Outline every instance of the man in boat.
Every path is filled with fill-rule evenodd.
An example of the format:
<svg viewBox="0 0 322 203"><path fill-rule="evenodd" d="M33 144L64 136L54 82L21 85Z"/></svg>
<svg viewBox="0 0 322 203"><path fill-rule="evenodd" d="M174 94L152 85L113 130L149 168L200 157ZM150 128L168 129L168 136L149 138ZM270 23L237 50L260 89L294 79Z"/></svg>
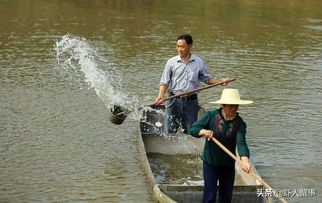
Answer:
<svg viewBox="0 0 322 203"><path fill-rule="evenodd" d="M217 183L219 179L219 202L231 202L234 182L235 170L235 161L218 146L213 142L211 141L211 137L214 137L230 151L235 155L235 150L237 146L239 156L240 156L243 164L242 169L248 173L250 172L249 151L246 141L246 124L237 112L239 105L249 104L253 101L245 100L241 100L237 89L224 89L222 93L221 99L211 103L222 104L221 108L211 111L205 113L199 120L195 122L189 130L189 134L196 137L207 137L202 155L203 165L204 186L203 203L216 202L217 188Z"/></svg>
<svg viewBox="0 0 322 203"><path fill-rule="evenodd" d="M171 96L189 91L200 87L200 83L201 81L207 84L212 84L228 80L228 78L218 80L212 77L207 70L203 60L190 52L193 44L193 40L191 35L181 35L177 37L176 48L178 55L169 59L166 64L160 80L159 91L158 97L156 99L155 103L158 105L163 103L166 92ZM166 109L165 122L165 134L171 134L176 133L181 124L185 134L189 128L197 119L199 108L198 98L196 93L166 101L165 105Z"/></svg>

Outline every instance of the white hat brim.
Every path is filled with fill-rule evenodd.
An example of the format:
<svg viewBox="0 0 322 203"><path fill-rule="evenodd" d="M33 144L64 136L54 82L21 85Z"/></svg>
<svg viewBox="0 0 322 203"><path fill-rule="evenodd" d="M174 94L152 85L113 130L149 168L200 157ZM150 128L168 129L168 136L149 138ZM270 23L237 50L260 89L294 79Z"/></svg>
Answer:
<svg viewBox="0 0 322 203"><path fill-rule="evenodd" d="M251 104L254 102L250 100L243 100L235 101L231 101L217 100L218 101L211 102L209 103L216 104L221 104L236 105L242 105Z"/></svg>

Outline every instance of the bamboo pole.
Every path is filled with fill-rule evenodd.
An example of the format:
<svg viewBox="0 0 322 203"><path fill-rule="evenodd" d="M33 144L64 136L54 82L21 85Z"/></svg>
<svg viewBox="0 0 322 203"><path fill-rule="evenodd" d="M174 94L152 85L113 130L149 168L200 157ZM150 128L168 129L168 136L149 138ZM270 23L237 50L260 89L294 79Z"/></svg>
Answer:
<svg viewBox="0 0 322 203"><path fill-rule="evenodd" d="M287 203L287 201L283 198L276 195L276 191L269 185L259 176L257 174L256 175L252 169L250 172L250 174L256 179L264 185L264 187L271 190L274 196L280 200L280 202L285 203ZM223 150L231 157L241 166L243 165L243 162L239 159L230 151L215 138L213 137L211 137L212 141L214 142Z"/></svg>
<svg viewBox="0 0 322 203"><path fill-rule="evenodd" d="M211 88L219 85L223 85L223 84L231 82L236 80L236 78L232 78L228 79L228 80L224 82L224 81L219 82L209 85L199 88L188 91L175 95L165 98L163 101L166 101L171 99L180 97L190 94L195 93L199 91ZM155 103L153 103L148 105L146 106L153 106L157 104Z"/></svg>
<svg viewBox="0 0 322 203"><path fill-rule="evenodd" d="M223 85L223 84L231 82L236 80L236 78L231 78L226 81L221 81L211 85L209 85L199 88L188 91L175 95L166 98L162 101L166 101L171 99L180 97L197 92L203 90L211 88L219 85ZM127 115L130 111L122 107L118 106L116 106L116 107L124 109L125 110L118 113L114 114L114 116L118 116ZM148 106L152 107L156 105L156 103L152 103L152 104L145 105ZM140 109L144 108L143 107L143 106L139 108Z"/></svg>

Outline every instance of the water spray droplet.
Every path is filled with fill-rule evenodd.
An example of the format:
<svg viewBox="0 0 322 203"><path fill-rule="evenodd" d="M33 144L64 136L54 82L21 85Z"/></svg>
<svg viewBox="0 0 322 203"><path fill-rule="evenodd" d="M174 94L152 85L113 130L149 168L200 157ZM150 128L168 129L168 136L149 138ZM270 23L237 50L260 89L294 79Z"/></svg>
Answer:
<svg viewBox="0 0 322 203"><path fill-rule="evenodd" d="M156 121L155 126L159 128L162 127L163 123L159 122L157 122Z"/></svg>

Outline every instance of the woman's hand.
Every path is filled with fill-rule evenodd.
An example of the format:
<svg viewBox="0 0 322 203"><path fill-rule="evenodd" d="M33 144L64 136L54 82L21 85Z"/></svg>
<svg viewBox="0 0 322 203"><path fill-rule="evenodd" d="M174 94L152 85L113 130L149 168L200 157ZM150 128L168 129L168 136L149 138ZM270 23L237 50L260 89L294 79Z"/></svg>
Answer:
<svg viewBox="0 0 322 203"><path fill-rule="evenodd" d="M241 157L242 162L243 164L242 165L242 169L247 173L249 173L251 169L251 164L250 166L249 158L247 157Z"/></svg>
<svg viewBox="0 0 322 203"><path fill-rule="evenodd" d="M209 142L210 140L213 135L213 131L204 129L201 129L199 133L200 136L202 136L206 137Z"/></svg>

